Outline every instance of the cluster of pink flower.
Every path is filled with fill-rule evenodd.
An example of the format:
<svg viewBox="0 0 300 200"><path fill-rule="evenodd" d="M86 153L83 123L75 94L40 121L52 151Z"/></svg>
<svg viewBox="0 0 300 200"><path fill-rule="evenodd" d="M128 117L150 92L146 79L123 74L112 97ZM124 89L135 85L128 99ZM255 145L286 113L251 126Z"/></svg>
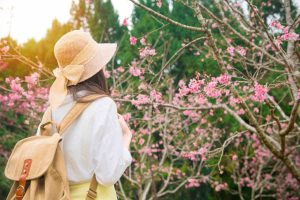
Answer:
<svg viewBox="0 0 300 200"><path fill-rule="evenodd" d="M242 187L246 187L253 188L254 186L254 181L252 180L248 177L243 177L239 180L241 181L239 182Z"/></svg>
<svg viewBox="0 0 300 200"><path fill-rule="evenodd" d="M16 113L31 114L35 115L37 113L44 112L47 105L45 104L48 97L48 88L37 87L39 76L40 74L34 73L29 76L25 76L24 81L18 77L14 78L10 77L5 79L7 85L6 87L4 83L2 87L4 91L0 96L0 105L2 110L7 111L13 108ZM36 112L31 112L34 110Z"/></svg>
<svg viewBox="0 0 300 200"><path fill-rule="evenodd" d="M0 48L0 72L7 68L8 66L8 64L1 59L1 55L3 55L7 54L7 53L9 50L10 49L8 45L7 46L7 41L5 40L1 41L0 42L0 46L3 46L1 47Z"/></svg>
<svg viewBox="0 0 300 200"><path fill-rule="evenodd" d="M123 66L119 66L116 70L121 73L125 71L125 68L124 70Z"/></svg>
<svg viewBox="0 0 300 200"><path fill-rule="evenodd" d="M135 66L130 66L129 71L129 73L133 75L134 76L141 76L143 73L142 69Z"/></svg>
<svg viewBox="0 0 300 200"><path fill-rule="evenodd" d="M131 113L126 113L122 115L125 121L128 122L129 122L129 121L131 118Z"/></svg>
<svg viewBox="0 0 300 200"><path fill-rule="evenodd" d="M218 77L217 78L218 82L223 85L229 85L230 83L231 78L230 75L224 74L223 74Z"/></svg>
<svg viewBox="0 0 300 200"><path fill-rule="evenodd" d="M178 84L179 86L179 90L178 88L179 92L180 93L175 94L177 95L175 96L182 97L186 95L190 92L190 88L189 88L184 84L186 83L182 80L180 80ZM193 90L194 92L194 89Z"/></svg>
<svg viewBox="0 0 300 200"><path fill-rule="evenodd" d="M204 91L208 97L215 98L217 98L221 96L222 95L221 90L220 91L217 87L218 83L217 80L213 80L211 81L204 87Z"/></svg>
<svg viewBox="0 0 300 200"><path fill-rule="evenodd" d="M181 155L183 158L187 158L194 161L197 160L199 160L199 155L202 161L203 159L203 161L206 160L206 154L208 150L206 146L205 146L203 147L202 147L199 149L195 151L185 152L181 153Z"/></svg>
<svg viewBox="0 0 300 200"><path fill-rule="evenodd" d="M189 178L188 181L188 183L184 186L187 188L199 187L200 185L200 180L198 179L193 178Z"/></svg>
<svg viewBox="0 0 300 200"><path fill-rule="evenodd" d="M137 98L136 100L131 100L132 105L136 106L139 110L141 109L140 105L150 103L150 99L149 96L143 94L139 94L138 93Z"/></svg>
<svg viewBox="0 0 300 200"><path fill-rule="evenodd" d="M266 100L267 98L267 96L268 88L261 85L256 82L254 86L254 93L251 97L251 98L253 101L262 102Z"/></svg>
<svg viewBox="0 0 300 200"><path fill-rule="evenodd" d="M295 41L299 40L299 34L293 33L295 32L290 33L289 27L284 27L286 26L281 25L281 23L277 21L272 21L270 24L271 27L277 29L278 31L282 31L283 35L278 36L276 41L277 44L281 44L281 41Z"/></svg>
<svg viewBox="0 0 300 200"><path fill-rule="evenodd" d="M162 94L154 89L150 92L151 99L152 98L155 102L162 103L163 102L162 95Z"/></svg>
<svg viewBox="0 0 300 200"><path fill-rule="evenodd" d="M203 103L207 101L207 99L200 93L203 91L207 97L215 98L219 98L224 92L227 96L228 95L228 91L223 89L223 90L217 87L221 85L224 86L230 85L231 81L231 76L230 76L226 74L222 74L218 77L212 77L210 81L206 84L204 79L194 78L190 80L188 86L186 86L184 81L180 80L178 84L179 86L179 93L177 93L175 97L182 97L188 95L189 93L193 94L197 93L199 94L196 99L196 100L201 102Z"/></svg>
<svg viewBox="0 0 300 200"><path fill-rule="evenodd" d="M93 0L85 0L85 3L88 4L92 4L93 2Z"/></svg>
<svg viewBox="0 0 300 200"><path fill-rule="evenodd" d="M140 154L144 153L148 155L149 156L154 156L152 157L157 158L157 157L158 156L153 153L157 153L162 151L162 149L157 147L155 148L153 148L145 146L144 147L138 150L138 151Z"/></svg>
<svg viewBox="0 0 300 200"><path fill-rule="evenodd" d="M227 52L231 55L229 56L235 56L235 52L238 52L241 56L245 56L246 54L246 49L240 46L236 47L231 46L227 48Z"/></svg>
<svg viewBox="0 0 300 200"><path fill-rule="evenodd" d="M122 25L127 27L129 25L128 20L128 18L124 18L122 24Z"/></svg>
<svg viewBox="0 0 300 200"><path fill-rule="evenodd" d="M143 78L144 70L143 68L139 68L138 65L138 63L135 59L133 62L132 60L131 66L129 68L129 73L134 76L139 76L142 80Z"/></svg>
<svg viewBox="0 0 300 200"><path fill-rule="evenodd" d="M8 45L7 41L5 40L1 41L0 42L0 46L2 46L0 49L1 54L5 54L9 51L10 47Z"/></svg>
<svg viewBox="0 0 300 200"><path fill-rule="evenodd" d="M148 46L145 47L140 49L139 48L139 52L140 58L145 58L147 57L156 55L156 51L155 49Z"/></svg>
<svg viewBox="0 0 300 200"><path fill-rule="evenodd" d="M204 85L204 80L199 80L194 78L192 79L191 79L188 85L189 91L189 92L194 93L195 93L199 92L200 86Z"/></svg>
<svg viewBox="0 0 300 200"><path fill-rule="evenodd" d="M228 184L226 182L224 183L220 183L216 181L212 183L213 188L214 186L215 191L219 192L220 191L228 188Z"/></svg>
<svg viewBox="0 0 300 200"><path fill-rule="evenodd" d="M132 45L136 45L137 41L137 38L136 38L132 36L130 38L130 44Z"/></svg>
<svg viewBox="0 0 300 200"><path fill-rule="evenodd" d="M161 0L157 0L156 4L160 9L162 5L162 1Z"/></svg>
<svg viewBox="0 0 300 200"><path fill-rule="evenodd" d="M131 36L130 39L130 44L132 45L136 45L137 43L137 38L133 36ZM142 45L146 45L147 43L146 44L146 40L143 36L140 40L140 42Z"/></svg>
<svg viewBox="0 0 300 200"><path fill-rule="evenodd" d="M111 71L105 70L104 73L105 78L107 78L111 77Z"/></svg>
<svg viewBox="0 0 300 200"><path fill-rule="evenodd" d="M193 122L198 122L200 117L200 114L194 111L190 110L187 110L183 111L183 113L184 115L189 117L192 121Z"/></svg>

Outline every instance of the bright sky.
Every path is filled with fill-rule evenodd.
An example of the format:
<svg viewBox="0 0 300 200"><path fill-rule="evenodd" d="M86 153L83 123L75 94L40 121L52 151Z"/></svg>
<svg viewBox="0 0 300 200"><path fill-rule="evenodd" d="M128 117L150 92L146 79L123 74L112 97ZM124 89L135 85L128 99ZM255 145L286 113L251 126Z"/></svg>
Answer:
<svg viewBox="0 0 300 200"><path fill-rule="evenodd" d="M55 17L61 22L66 22L70 17L70 11L72 0L0 0L0 38L7 36L10 31L11 36L15 39L20 43L26 42L28 39L33 37L38 40L42 38L46 33L47 29L51 27L52 22ZM133 4L128 0L112 0L113 5L119 14L121 20L126 17L130 17L133 8Z"/></svg>
<svg viewBox="0 0 300 200"><path fill-rule="evenodd" d="M73 0L0 0L0 38L7 36L10 31L11 36L15 39L20 43L22 43L33 37L38 40L42 38L46 33L47 29L51 27L52 21L55 17L61 22L66 22L70 17L70 13L69 13L72 1ZM119 14L121 22L125 17L130 17L131 13L133 9L133 4L128 0L112 0L113 5ZM300 0L293 0L293 3L298 6L298 10L300 10Z"/></svg>

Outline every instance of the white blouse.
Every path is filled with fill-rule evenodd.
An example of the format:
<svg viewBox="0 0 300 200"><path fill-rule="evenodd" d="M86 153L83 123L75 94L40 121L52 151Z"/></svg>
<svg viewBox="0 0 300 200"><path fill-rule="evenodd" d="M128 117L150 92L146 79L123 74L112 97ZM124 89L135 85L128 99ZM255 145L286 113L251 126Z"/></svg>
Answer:
<svg viewBox="0 0 300 200"><path fill-rule="evenodd" d="M118 181L126 169L132 162L132 158L130 153L123 143L123 135L121 126L118 120L117 111L117 107L114 101L109 97L103 97L92 102L72 124L67 128L62 136L63 140L59 143L64 154L65 164L67 172L67 176L70 183L77 183L91 180L93 173L95 173L98 183L107 186L114 184ZM75 103L75 102L70 94L68 94L62 105L57 109L52 112L52 120L59 124L65 115ZM36 134L39 134L40 130L40 123ZM79 94L85 93L85 91L80 91Z"/></svg>

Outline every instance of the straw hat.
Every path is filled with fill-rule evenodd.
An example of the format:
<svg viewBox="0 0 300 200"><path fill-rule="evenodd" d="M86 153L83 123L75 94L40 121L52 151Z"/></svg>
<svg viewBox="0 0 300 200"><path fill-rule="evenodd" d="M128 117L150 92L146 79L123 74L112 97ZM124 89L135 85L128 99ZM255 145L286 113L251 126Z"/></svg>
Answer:
<svg viewBox="0 0 300 200"><path fill-rule="evenodd" d="M117 47L117 43L97 43L88 32L86 32L79 30L74 30L63 35L56 43L54 47L54 54L59 66L52 71L56 79L50 88L49 95L49 100L50 106L54 109L58 107L64 100L67 94L67 86L74 85L87 79L91 77L105 67L105 66L111 59L114 55Z"/></svg>

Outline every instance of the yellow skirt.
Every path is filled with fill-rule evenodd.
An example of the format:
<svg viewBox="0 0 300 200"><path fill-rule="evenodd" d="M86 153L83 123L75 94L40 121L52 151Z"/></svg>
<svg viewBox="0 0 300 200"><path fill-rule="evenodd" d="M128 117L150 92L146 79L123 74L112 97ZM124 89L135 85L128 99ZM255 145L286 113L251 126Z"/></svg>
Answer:
<svg viewBox="0 0 300 200"><path fill-rule="evenodd" d="M70 195L72 200L85 200L88 189L89 191L90 182L85 182L83 183L75 184L71 184L69 185L70 189ZM114 185L106 187L102 185L98 184L97 191L97 196L96 200L117 200L117 197Z"/></svg>

